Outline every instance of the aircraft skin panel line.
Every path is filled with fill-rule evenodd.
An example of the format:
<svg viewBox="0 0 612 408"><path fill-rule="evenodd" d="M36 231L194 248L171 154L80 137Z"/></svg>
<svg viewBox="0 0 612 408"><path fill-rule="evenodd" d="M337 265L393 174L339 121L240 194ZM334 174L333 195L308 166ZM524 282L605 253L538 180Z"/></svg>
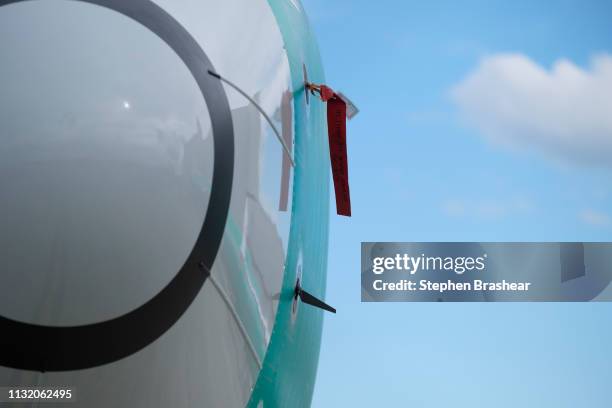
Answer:
<svg viewBox="0 0 612 408"><path fill-rule="evenodd" d="M262 364L256 351L241 320L236 311L227 294L219 284L213 275L209 275L209 279L220 296L223 300L240 330L241 333L245 341L248 345L253 357L257 363L258 366L261 370Z"/></svg>

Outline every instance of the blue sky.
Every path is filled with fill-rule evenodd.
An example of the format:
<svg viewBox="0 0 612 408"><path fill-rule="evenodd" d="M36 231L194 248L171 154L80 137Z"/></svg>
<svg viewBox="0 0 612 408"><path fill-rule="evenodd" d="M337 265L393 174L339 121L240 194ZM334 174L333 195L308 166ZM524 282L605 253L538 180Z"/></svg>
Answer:
<svg viewBox="0 0 612 408"><path fill-rule="evenodd" d="M303 0L318 39L329 85L346 93L362 111L349 125L349 156L353 217L347 220L332 214L327 299L338 308L338 315L326 317L314 407L368 406L435 407L610 407L612 396L606 389L612 382L611 304L360 304L360 241L612 241L612 126L608 117L612 118L612 64L612 3L601 1L484 1L436 2Z"/></svg>

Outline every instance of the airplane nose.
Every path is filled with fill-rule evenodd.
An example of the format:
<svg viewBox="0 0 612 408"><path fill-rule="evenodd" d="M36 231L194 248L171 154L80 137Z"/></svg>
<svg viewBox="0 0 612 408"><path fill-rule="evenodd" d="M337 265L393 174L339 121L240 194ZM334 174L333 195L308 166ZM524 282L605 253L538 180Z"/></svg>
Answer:
<svg viewBox="0 0 612 408"><path fill-rule="evenodd" d="M202 49L183 27L150 0L114 1L7 1L0 1L0 47L3 51L3 62L0 66L0 209L0 243L2 270L0 277L0 322L3 326L3 347L15 348L20 341L43 342L47 355L13 362L25 350L16 350L1 364L23 368L76 369L112 361L145 346L175 323L197 294L216 256L229 206L233 164L233 131L227 98L220 85L206 73L213 68ZM61 350L73 350L78 341L100 349L97 355L63 356ZM128 340L105 346L102 338L120 333Z"/></svg>
<svg viewBox="0 0 612 408"><path fill-rule="evenodd" d="M82 2L40 2L13 3L0 9L2 63L0 67L1 111L0 176L0 247L3 253L2 262L0 308L5 316L35 324L67 326L92 323L116 317L143 304L171 281L191 251L203 222L209 200L213 165L211 123L203 96L189 70L171 48L147 28L114 11Z"/></svg>

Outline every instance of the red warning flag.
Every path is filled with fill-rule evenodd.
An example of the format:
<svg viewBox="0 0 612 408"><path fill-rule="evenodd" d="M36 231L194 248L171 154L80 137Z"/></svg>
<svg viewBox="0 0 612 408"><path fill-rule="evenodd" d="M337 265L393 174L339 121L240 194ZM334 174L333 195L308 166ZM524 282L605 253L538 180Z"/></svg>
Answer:
<svg viewBox="0 0 612 408"><path fill-rule="evenodd" d="M335 193L337 214L345 216L351 216L351 209L350 194L348 178L348 165L346 141L346 133L347 103L344 98L325 85L319 85L307 83L306 86L311 93L318 92L322 101L327 103L327 116L330 156ZM358 110L351 105L352 117Z"/></svg>
<svg viewBox="0 0 612 408"><path fill-rule="evenodd" d="M351 209L350 194L348 176L348 165L346 141L346 103L339 97L334 94L327 102L327 110L328 132L331 164L335 191L337 214L347 216L351 216Z"/></svg>

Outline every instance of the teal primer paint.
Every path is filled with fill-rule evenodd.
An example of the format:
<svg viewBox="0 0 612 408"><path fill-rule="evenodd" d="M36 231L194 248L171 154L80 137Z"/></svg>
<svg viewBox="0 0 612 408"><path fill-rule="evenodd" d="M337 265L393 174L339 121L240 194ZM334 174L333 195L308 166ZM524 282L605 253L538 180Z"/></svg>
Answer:
<svg viewBox="0 0 612 408"><path fill-rule="evenodd" d="M320 83L325 81L318 48L302 8L298 1L278 0L268 0L281 30L290 65L295 115L295 152L296 166L294 170L292 212L288 251L280 300L270 343L263 362L263 366L256 383L248 407L309 407L311 402L319 356L323 318L323 311L300 303L296 316L292 315L293 294L300 261L302 272L302 282L305 289L323 299L325 294L328 242L329 214L329 176L330 168L324 104L314 97L306 104L303 80L303 65L305 63L310 81Z"/></svg>

